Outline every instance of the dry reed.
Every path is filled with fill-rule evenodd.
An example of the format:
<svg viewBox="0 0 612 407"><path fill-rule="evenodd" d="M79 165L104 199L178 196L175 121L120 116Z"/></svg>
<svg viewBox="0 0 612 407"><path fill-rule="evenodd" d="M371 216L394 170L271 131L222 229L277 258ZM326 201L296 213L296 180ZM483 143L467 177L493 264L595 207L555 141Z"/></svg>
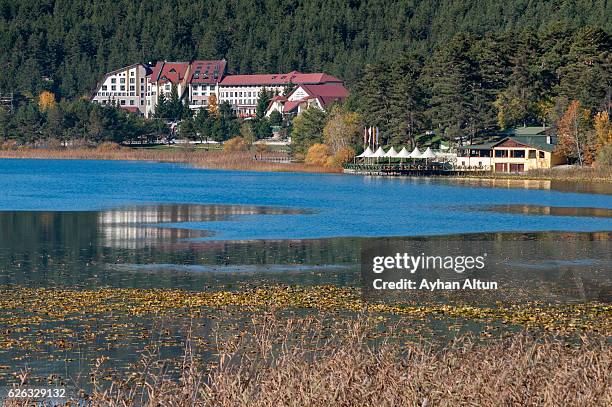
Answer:
<svg viewBox="0 0 612 407"><path fill-rule="evenodd" d="M612 351L605 339L583 338L581 344L572 345L550 339L537 339L526 333L479 343L468 337L456 341L440 350L426 344L404 345L384 339L372 340L375 330L373 322L363 319L342 322L333 333L323 329L321 322L314 319L292 319L280 321L268 316L264 321L254 321L253 326L238 337L220 342L217 362L205 369L188 345L180 366L180 377L174 378L167 374L167 368L154 363L152 358L144 357L139 375L105 385L94 379L101 374L93 373L95 389L89 398L91 405L113 407L139 405L148 406L401 406L610 406L612 401Z"/></svg>
<svg viewBox="0 0 612 407"><path fill-rule="evenodd" d="M198 168L219 169L271 172L292 172L325 173L341 172L341 168L331 168L292 162L274 162L268 161L280 157L280 153L271 153L231 151L203 151L191 148L170 148L163 150L135 148L124 147L116 149L104 148L46 149L16 149L0 150L0 158L62 159L148 161L190 164Z"/></svg>
<svg viewBox="0 0 612 407"><path fill-rule="evenodd" d="M582 182L599 182L612 183L612 167L608 166L584 167L577 167L571 167L544 169L537 169L531 170L525 173L518 174L498 173L492 173L479 178L517 179L524 180L548 180L559 181Z"/></svg>

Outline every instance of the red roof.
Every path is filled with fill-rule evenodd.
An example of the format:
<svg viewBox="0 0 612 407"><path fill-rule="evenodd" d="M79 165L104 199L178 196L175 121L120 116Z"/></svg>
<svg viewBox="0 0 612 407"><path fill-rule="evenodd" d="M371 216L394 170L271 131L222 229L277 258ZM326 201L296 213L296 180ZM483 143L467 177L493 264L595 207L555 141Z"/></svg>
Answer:
<svg viewBox="0 0 612 407"><path fill-rule="evenodd" d="M134 112L139 112L139 108L135 106L122 106L120 107L131 112L136 113Z"/></svg>
<svg viewBox="0 0 612 407"><path fill-rule="evenodd" d="M184 62L157 62L153 69L151 77L152 82L158 82L161 84L168 82L175 84L177 84L183 81L185 77L189 64L190 63Z"/></svg>
<svg viewBox="0 0 612 407"><path fill-rule="evenodd" d="M264 74L242 75L231 75L225 76L221 82L221 85L227 86L244 85L281 85L293 83L294 84L318 84L333 83L342 84L341 80L333 76L323 73L302 73L295 71L284 74Z"/></svg>
<svg viewBox="0 0 612 407"><path fill-rule="evenodd" d="M297 89L302 88L309 96L297 101L298 103L287 102L284 110L287 111L293 110L299 103L313 98L317 98L321 106L324 108L329 104L336 101L343 101L348 95L348 91L343 85L335 85L323 84L321 85L301 85L292 92L292 95Z"/></svg>
<svg viewBox="0 0 612 407"><path fill-rule="evenodd" d="M191 70L188 82L197 84L201 83L208 84L215 84L223 78L226 67L226 60L196 60L191 63Z"/></svg>

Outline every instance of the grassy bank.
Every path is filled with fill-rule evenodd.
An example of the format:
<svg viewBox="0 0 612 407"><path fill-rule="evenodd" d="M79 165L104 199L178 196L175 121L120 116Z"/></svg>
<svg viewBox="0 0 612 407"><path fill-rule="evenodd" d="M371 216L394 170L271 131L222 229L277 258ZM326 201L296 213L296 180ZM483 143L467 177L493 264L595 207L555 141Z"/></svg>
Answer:
<svg viewBox="0 0 612 407"><path fill-rule="evenodd" d="M229 406L460 406L527 405L550 406L608 406L612 400L610 369L612 362L612 349L602 337L584 339L579 343L570 344L549 338L535 338L526 331L506 338L478 341L469 336L459 338L440 350L423 342L403 346L382 336L376 343L367 339L378 332L376 322L364 316L339 322L332 333L321 328L321 321L315 318L294 318L278 320L272 313L255 320L237 336L216 341L216 357L210 363L203 363L201 355L194 351L189 338L185 341L183 357L178 362L178 374L168 374L169 366L156 355L144 355L131 374L123 377L110 377L105 370L106 360L99 359L91 375L93 390L82 394L94 406ZM12 407L30 405L26 400L5 404Z"/></svg>
<svg viewBox="0 0 612 407"><path fill-rule="evenodd" d="M121 147L123 148L86 148L64 149L18 149L0 150L0 158L67 159L100 160L130 160L182 163L190 164L199 168L240 170L251 171L288 172L326 173L340 172L340 169L291 162L285 163L268 161L280 157L284 153L264 152L227 152L219 150L213 151L205 151L198 149L176 147L163 149Z"/></svg>
<svg viewBox="0 0 612 407"><path fill-rule="evenodd" d="M475 176L466 175L466 178L484 179L519 180L545 180L556 181L612 183L612 167L607 166L589 167L579 167L571 167L531 170L525 173L520 174L498 173L491 173L484 176L481 175Z"/></svg>
<svg viewBox="0 0 612 407"><path fill-rule="evenodd" d="M199 168L240 170L249 171L325 173L335 173L342 172L342 168L337 168L293 162L273 162L279 158L287 156L285 152L229 152L218 149L190 148L162 146L143 148L135 147L103 148L36 148L0 150L0 158L68 159L99 160L117 160L166 162L190 164ZM557 181L599 183L612 183L612 168L603 166L597 167L571 167L560 169L550 169L532 170L524 174L490 173L483 175L471 175L467 174L459 179L501 180L520 181Z"/></svg>

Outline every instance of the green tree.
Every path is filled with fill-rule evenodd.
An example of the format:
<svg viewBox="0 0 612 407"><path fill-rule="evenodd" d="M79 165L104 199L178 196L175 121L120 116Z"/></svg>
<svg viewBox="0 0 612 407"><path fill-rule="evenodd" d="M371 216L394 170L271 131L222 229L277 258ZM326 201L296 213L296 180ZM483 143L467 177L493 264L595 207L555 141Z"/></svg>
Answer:
<svg viewBox="0 0 612 407"><path fill-rule="evenodd" d="M310 146L318 143L322 143L323 139L323 130L325 126L327 116L325 112L315 107L310 107L293 119L293 129L291 133L291 147L293 152L299 154L306 154Z"/></svg>
<svg viewBox="0 0 612 407"><path fill-rule="evenodd" d="M0 137L5 141L9 140L8 139L9 128L10 120L10 116L8 111L4 107L0 106Z"/></svg>
<svg viewBox="0 0 612 407"><path fill-rule="evenodd" d="M411 147L416 145L415 137L425 129L425 114L424 93L421 86L420 77L422 69L422 60L420 56L415 54L406 54L392 66L390 75L391 81L389 108L390 112L389 132L389 136L386 141L390 144L396 145L401 144L405 144Z"/></svg>
<svg viewBox="0 0 612 407"><path fill-rule="evenodd" d="M281 126L283 123L283 117L281 113L275 110L270 113L269 118L269 124L272 126Z"/></svg>
<svg viewBox="0 0 612 407"><path fill-rule="evenodd" d="M192 118L186 118L181 121L179 128L179 135L181 138L194 141L198 139L197 134L196 127Z"/></svg>

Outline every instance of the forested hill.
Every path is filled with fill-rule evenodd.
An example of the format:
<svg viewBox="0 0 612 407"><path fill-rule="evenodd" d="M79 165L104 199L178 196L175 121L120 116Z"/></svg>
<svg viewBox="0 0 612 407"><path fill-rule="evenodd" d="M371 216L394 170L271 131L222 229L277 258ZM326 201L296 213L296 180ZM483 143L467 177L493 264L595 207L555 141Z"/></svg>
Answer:
<svg viewBox="0 0 612 407"><path fill-rule="evenodd" d="M227 58L230 72L243 73L300 70L329 72L350 81L358 76L366 63L396 58L400 51L424 52L462 32L484 35L493 32L532 29L540 32L553 24L564 24L571 28L591 25L610 31L612 13L610 1L602 0L533 1L529 0L441 0L433 1L351 0L206 0L150 0L141 2L132 0L0 0L0 91L12 90L35 94L46 88L65 98L88 93L102 73L136 61L169 60L187 60L193 58Z"/></svg>

